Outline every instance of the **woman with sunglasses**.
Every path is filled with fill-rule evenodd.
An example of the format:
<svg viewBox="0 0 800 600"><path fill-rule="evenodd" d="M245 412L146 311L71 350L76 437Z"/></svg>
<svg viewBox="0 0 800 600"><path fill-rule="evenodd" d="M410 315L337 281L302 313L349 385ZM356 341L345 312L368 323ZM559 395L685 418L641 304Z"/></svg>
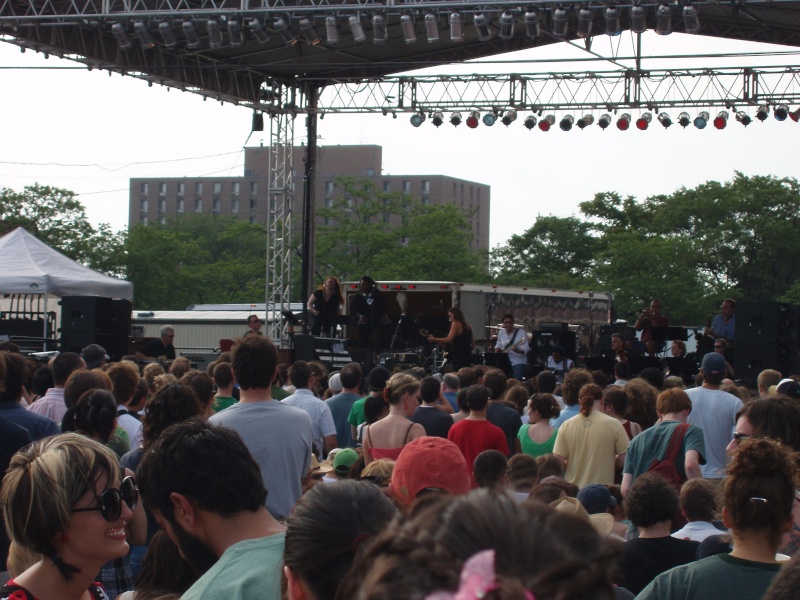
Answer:
<svg viewBox="0 0 800 600"><path fill-rule="evenodd" d="M0 496L5 520L11 539L19 545L42 555L42 559L0 589L0 599L106 600L108 596L101 585L94 581L104 563L128 553L126 526L138 501L138 491L132 477L123 477L115 455L112 451L92 439L72 432L40 440L20 451L13 457L4 479Z"/></svg>

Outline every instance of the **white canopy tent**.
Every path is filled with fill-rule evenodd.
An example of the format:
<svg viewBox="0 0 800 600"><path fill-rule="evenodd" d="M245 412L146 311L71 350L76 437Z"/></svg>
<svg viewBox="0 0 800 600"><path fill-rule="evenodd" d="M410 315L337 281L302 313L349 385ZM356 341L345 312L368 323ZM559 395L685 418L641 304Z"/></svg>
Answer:
<svg viewBox="0 0 800 600"><path fill-rule="evenodd" d="M0 238L0 293L9 294L41 294L45 296L94 296L132 300L133 296L133 284L127 281L104 275L84 266L61 254L20 227Z"/></svg>

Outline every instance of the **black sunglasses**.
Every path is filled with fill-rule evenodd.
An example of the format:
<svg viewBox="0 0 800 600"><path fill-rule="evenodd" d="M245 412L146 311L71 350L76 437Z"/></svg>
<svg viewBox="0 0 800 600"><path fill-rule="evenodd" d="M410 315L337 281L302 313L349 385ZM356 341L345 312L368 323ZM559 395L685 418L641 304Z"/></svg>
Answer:
<svg viewBox="0 0 800 600"><path fill-rule="evenodd" d="M749 434L737 432L733 432L733 439L737 442L747 438L754 437L754 434Z"/></svg>
<svg viewBox="0 0 800 600"><path fill-rule="evenodd" d="M71 512L77 512L100 511L105 521L114 522L118 520L122 512L122 502L124 502L132 512L138 503L138 488L133 477L129 476L122 479L120 489L110 488L103 491L99 496L95 493L95 497L99 503L96 506L84 508L76 508Z"/></svg>

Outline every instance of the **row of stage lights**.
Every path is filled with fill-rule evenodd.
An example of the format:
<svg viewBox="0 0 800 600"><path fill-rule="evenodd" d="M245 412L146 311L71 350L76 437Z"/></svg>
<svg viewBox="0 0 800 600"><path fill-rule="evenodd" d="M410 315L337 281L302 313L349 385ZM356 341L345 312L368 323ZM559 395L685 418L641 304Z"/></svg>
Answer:
<svg viewBox="0 0 800 600"><path fill-rule="evenodd" d="M505 111L495 110L485 113L482 117L477 109L471 109L467 115L466 122L467 128L476 129L481 121L486 126L492 126L498 121L509 127L518 117L516 109L509 109ZM698 129L705 129L710 120L716 129L725 129L730 115L729 110L721 110L712 121L709 111L701 111L693 120L689 112L680 112L676 123L685 128L692 124ZM623 131L628 130L633 122L638 130L647 130L653 120L653 113L648 111L634 121L629 113L622 113L616 120L616 127ZM556 118L552 114L542 117L540 112L538 117L532 114L526 117L523 123L529 131L536 127L545 133L556 125ZM586 114L576 120L572 114L566 114L558 123L560 130L569 131L575 126L582 129L594 124L595 118L590 114ZM444 122L444 113L438 110L427 114L421 110L410 117L411 125L419 128L429 115L433 125L439 128ZM800 121L800 108L790 112L788 105L782 104L775 106L773 113L776 120L784 121L788 118L795 122ZM745 111L734 111L735 120L746 126L752 123L752 118ZM612 124L614 118L606 112L597 119L597 125L604 130ZM656 118L665 129L674 123L668 112L659 112ZM756 111L755 118L763 122L768 118L770 107L762 104ZM463 120L461 112L452 112L449 122L454 126L460 125Z"/></svg>
<svg viewBox="0 0 800 600"><path fill-rule="evenodd" d="M209 48L215 49L224 45L223 24L228 35L228 45L235 48L244 45L246 28L252 37L263 45L270 40L270 31L279 34L287 45L294 45L301 41L315 46L322 41L314 22L314 16L299 18L295 33L291 18L287 16L263 21L258 18L208 18L205 27ZM577 12L575 30L578 37L591 37L596 13L601 9L585 6L580 8L559 7L552 10L550 34L562 39L568 34L571 15ZM174 48L180 45L176 29L182 30L188 50L200 49L203 45L198 24L193 18L178 22L163 19L157 23L157 29L165 47ZM480 41L488 41L496 36L504 40L513 39L518 17L514 12L506 10L500 16L496 25L492 24L491 14L476 13L473 18L475 33ZM662 3L656 8L654 31L662 36L672 33L673 15L672 4ZM606 35L615 36L623 32L621 7L613 5L602 9ZM541 36L543 15L538 9L529 9L521 14L526 36L533 39ZM646 8L636 2L629 9L629 27L635 34L647 31L648 19ZM388 42L388 15L376 11L371 17L373 43L378 44ZM156 45L150 23L143 19L133 20L133 31L142 48L149 49ZM462 12L450 12L447 21L450 42L463 42L465 21ZM328 46L341 42L340 17L327 14L324 18L325 41ZM427 11L423 18L427 41L431 43L440 41L440 15L433 11ZM700 29L697 7L687 3L681 7L684 32L696 34ZM410 44L418 42L416 25L417 17L413 12L400 15L400 24L405 42ZM124 22L119 21L112 23L111 30L122 50L131 50L135 45ZM353 39L357 43L365 42L367 38L360 15L352 14L344 20Z"/></svg>

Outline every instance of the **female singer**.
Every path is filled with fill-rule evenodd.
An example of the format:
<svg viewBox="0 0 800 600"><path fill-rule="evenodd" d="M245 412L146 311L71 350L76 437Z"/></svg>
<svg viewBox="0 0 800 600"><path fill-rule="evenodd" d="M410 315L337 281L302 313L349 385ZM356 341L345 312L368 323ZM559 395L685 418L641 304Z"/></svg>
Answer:
<svg viewBox="0 0 800 600"><path fill-rule="evenodd" d="M474 345L472 328L466 320L462 311L459 307L451 307L448 311L448 317L451 324L450 330L447 336L442 338L438 338L431 335L427 338L429 342L444 345L449 345L449 349L448 360L452 366L454 372L471 365L471 357Z"/></svg>
<svg viewBox="0 0 800 600"><path fill-rule="evenodd" d="M314 316L311 332L316 336L322 334L330 338L336 326L335 318L339 315L344 304L344 299L340 282L336 277L328 276L325 281L308 299L307 307Z"/></svg>

